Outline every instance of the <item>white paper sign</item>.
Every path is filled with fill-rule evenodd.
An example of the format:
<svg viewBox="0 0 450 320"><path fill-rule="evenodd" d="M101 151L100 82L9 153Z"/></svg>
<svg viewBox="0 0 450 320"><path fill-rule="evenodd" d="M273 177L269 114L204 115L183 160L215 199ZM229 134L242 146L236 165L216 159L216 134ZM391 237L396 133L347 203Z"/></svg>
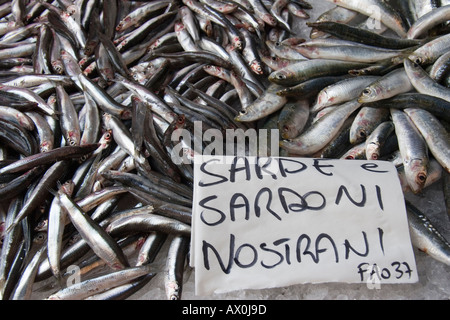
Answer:
<svg viewBox="0 0 450 320"><path fill-rule="evenodd" d="M195 268L196 295L205 295L243 289L257 289L286 286L304 283L340 282L379 285L390 283L413 283L418 281L414 254L411 244L403 195L396 169L393 164L384 161L338 160L324 159L200 156L195 159L194 174L195 178L191 251L191 262Z"/></svg>

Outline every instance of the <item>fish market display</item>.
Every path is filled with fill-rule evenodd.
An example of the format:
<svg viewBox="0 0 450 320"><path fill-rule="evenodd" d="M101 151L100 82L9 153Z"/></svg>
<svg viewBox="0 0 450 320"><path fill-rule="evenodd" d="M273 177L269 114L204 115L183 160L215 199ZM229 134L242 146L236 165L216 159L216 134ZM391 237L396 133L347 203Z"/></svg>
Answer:
<svg viewBox="0 0 450 320"><path fill-rule="evenodd" d="M152 282L156 274L164 272L164 289L168 300L182 299L183 276L189 257L193 193L193 165L173 157L192 159L193 154L204 152L204 146L193 133L188 141L176 136L179 128L194 133L197 123L202 123L201 130L215 129L221 132L231 129L275 128L280 130L279 148L268 155L382 160L395 162L405 193L419 194L431 184L450 173L450 67L450 1L405 1L357 0L328 1L333 7L312 21L309 13L315 3L302 0L171 0L146 1L114 0L0 0L0 299L31 299L35 283L45 281L53 283L47 299L126 299ZM443 263L450 265L450 244L417 208L408 203L407 207L415 245ZM306 22L308 38L298 36L299 21ZM163 269L154 267L156 259L165 261Z"/></svg>

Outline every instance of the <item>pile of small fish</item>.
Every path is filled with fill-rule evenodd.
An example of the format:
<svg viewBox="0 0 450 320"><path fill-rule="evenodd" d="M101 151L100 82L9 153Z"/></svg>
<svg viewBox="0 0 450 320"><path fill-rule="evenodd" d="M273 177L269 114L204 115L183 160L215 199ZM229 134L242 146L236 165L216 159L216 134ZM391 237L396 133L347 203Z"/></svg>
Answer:
<svg viewBox="0 0 450 320"><path fill-rule="evenodd" d="M183 143L183 156L190 157L196 152L186 140L172 141L177 129L194 130L194 122L201 121L203 130L218 129L280 128L280 155L356 159L384 159L398 162L399 176L405 176L404 188L417 194L449 171L449 34L450 6L444 1L333 1L337 6L309 25L312 31L309 41L297 36L296 24L302 19L309 19L311 4L303 0L172 0L146 1L109 0L0 0L0 216L1 220L0 295L1 299L30 299L35 283L53 278L53 293L47 299L124 299L146 286L158 271L153 266L164 245L168 247L164 271L165 290L168 299L180 299L189 246L193 193L193 169L191 163L174 161L171 155L177 143ZM417 246L450 265L450 246L417 209L408 203L411 225L417 236ZM380 10L380 20L372 19L374 6ZM395 33L391 37L380 35L385 31Z"/></svg>

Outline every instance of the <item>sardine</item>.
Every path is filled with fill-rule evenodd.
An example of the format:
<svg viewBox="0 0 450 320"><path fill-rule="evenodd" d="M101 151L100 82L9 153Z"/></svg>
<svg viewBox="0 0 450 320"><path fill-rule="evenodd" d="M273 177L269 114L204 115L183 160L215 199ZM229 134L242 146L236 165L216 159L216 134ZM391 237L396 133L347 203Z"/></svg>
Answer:
<svg viewBox="0 0 450 320"><path fill-rule="evenodd" d="M294 139L302 133L306 126L309 119L310 113L310 105L308 100L298 100L298 101L286 104L281 110L278 119L278 126L282 139Z"/></svg>
<svg viewBox="0 0 450 320"><path fill-rule="evenodd" d="M435 259L444 263L450 266L450 244L436 228L423 212L421 211L409 201L406 201L406 206L411 237L412 242L415 247L429 255Z"/></svg>
<svg viewBox="0 0 450 320"><path fill-rule="evenodd" d="M288 151L293 154L300 155L312 155L322 149L333 139L345 122L348 117L362 105L355 100L352 100L334 109L305 130L299 137L289 140L284 140L280 142L280 147Z"/></svg>
<svg viewBox="0 0 450 320"><path fill-rule="evenodd" d="M409 78L406 73L405 68L399 68L387 74L375 81L371 84L363 89L360 94L359 101L363 103L371 102L390 98L402 93L406 93L412 91L413 87Z"/></svg>
<svg viewBox="0 0 450 320"><path fill-rule="evenodd" d="M445 22L450 19L450 5L446 5L435 9L425 14L415 21L408 31L406 35L408 39L414 39L424 35L428 31L435 26L441 23Z"/></svg>
<svg viewBox="0 0 450 320"><path fill-rule="evenodd" d="M251 104L245 108L240 111L239 115L236 116L236 121L245 122L254 121L265 117L281 109L287 102L287 98L276 94L282 87L273 83L264 93Z"/></svg>
<svg viewBox="0 0 450 320"><path fill-rule="evenodd" d="M300 61L276 71L272 72L269 76L269 80L277 84L287 86L293 86L305 81L320 77L329 76L338 76L346 74L352 69L362 68L367 66L367 64L355 62L340 61L324 59L315 59L313 60Z"/></svg>
<svg viewBox="0 0 450 320"><path fill-rule="evenodd" d="M425 140L428 146L428 148L434 157L442 166L447 172L450 172L450 137L448 132L438 119L429 112L419 108L412 108L405 108L404 111L410 118Z"/></svg>
<svg viewBox="0 0 450 320"><path fill-rule="evenodd" d="M419 65L414 63L410 59L405 59L404 63L406 72L411 82L411 83L418 92L429 95L448 101L450 101L450 89L443 86L438 83L432 79L426 71Z"/></svg>
<svg viewBox="0 0 450 320"><path fill-rule="evenodd" d="M418 193L422 190L427 178L428 155L428 151L426 143L418 130L407 115L402 110L390 109L392 120L395 126L395 131L398 138L399 149L402 157L406 176L408 183L414 193Z"/></svg>
<svg viewBox="0 0 450 320"><path fill-rule="evenodd" d="M379 79L378 77L374 76L362 76L353 78L345 79L328 86L322 90L318 94L316 103L312 106L311 111L313 112L317 112L323 109L323 108L344 103L357 98L365 87Z"/></svg>
<svg viewBox="0 0 450 320"><path fill-rule="evenodd" d="M366 1L344 0L335 1L327 0L334 3L339 6L352 10L359 12L369 17L370 17L377 13L375 18L395 32L401 37L406 37L407 28L405 25L403 20L395 9L391 7L389 3L381 1L375 0Z"/></svg>

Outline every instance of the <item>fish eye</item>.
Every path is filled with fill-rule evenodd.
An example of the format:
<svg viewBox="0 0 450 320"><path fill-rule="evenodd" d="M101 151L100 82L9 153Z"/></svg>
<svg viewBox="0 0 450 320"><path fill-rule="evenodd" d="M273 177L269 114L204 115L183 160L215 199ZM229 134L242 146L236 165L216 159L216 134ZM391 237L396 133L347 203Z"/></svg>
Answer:
<svg viewBox="0 0 450 320"><path fill-rule="evenodd" d="M364 95L370 95L371 94L371 90L369 89L364 89L363 92Z"/></svg>
<svg viewBox="0 0 450 320"><path fill-rule="evenodd" d="M418 67L418 65L422 64L423 61L421 57L416 57L413 62L415 63L414 67Z"/></svg>
<svg viewBox="0 0 450 320"><path fill-rule="evenodd" d="M425 183L425 182L427 178L426 174L422 173L419 173L417 177L420 182L421 183Z"/></svg>
<svg viewBox="0 0 450 320"><path fill-rule="evenodd" d="M243 109L241 110L240 110L239 114L242 115L246 115L247 114L247 110Z"/></svg>
<svg viewBox="0 0 450 320"><path fill-rule="evenodd" d="M362 138L366 138L367 135L365 131L363 130L359 132L359 136Z"/></svg>
<svg viewBox="0 0 450 320"><path fill-rule="evenodd" d="M279 74L275 77L280 80L284 80L286 78L285 75L281 74Z"/></svg>

